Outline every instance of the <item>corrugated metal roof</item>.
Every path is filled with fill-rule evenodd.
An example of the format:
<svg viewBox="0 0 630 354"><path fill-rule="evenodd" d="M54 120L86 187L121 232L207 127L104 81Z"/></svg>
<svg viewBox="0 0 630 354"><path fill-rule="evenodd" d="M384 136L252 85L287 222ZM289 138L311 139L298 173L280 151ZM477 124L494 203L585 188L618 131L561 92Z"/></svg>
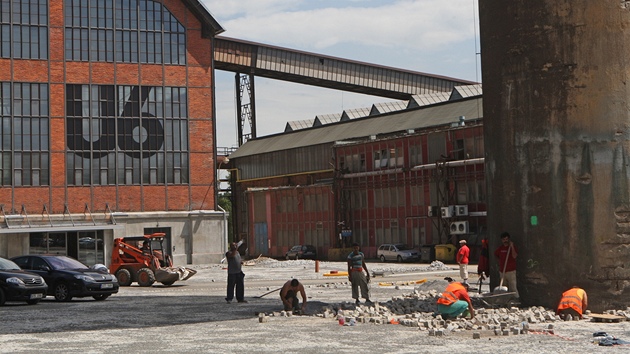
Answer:
<svg viewBox="0 0 630 354"><path fill-rule="evenodd" d="M459 116L465 116L467 120L482 118L482 98L478 97L459 101L447 102L425 107L347 121L315 128L273 135L249 140L236 151L228 157L234 158L315 145L334 142L334 141L367 137L371 135L385 134L412 129L419 129L459 122Z"/></svg>
<svg viewBox="0 0 630 354"><path fill-rule="evenodd" d="M421 95L413 95L411 100L409 102L407 108L415 108L438 103L448 101L451 95L451 92L438 92L429 94Z"/></svg>
<svg viewBox="0 0 630 354"><path fill-rule="evenodd" d="M408 101L397 101L393 102L374 103L370 111L370 115L373 115L386 113L403 110L407 108Z"/></svg>
<svg viewBox="0 0 630 354"><path fill-rule="evenodd" d="M482 94L482 88L481 84L475 84L477 85L455 86L449 99L450 100L456 100L471 97L478 96Z"/></svg>

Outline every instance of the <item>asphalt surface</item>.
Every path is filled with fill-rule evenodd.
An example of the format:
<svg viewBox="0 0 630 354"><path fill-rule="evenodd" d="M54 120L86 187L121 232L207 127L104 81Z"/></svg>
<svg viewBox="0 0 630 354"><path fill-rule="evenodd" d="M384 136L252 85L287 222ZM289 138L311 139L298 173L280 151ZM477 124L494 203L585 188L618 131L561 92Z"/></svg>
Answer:
<svg viewBox="0 0 630 354"><path fill-rule="evenodd" d="M343 263L322 262L319 273L315 273L313 261L288 261L244 266L247 303L225 303L226 272L221 265L190 266L199 272L190 279L167 287L156 285L146 288L135 286L121 288L120 292L104 301L96 301L91 298L77 298L65 303L56 302L49 296L36 305L9 303L0 309L0 353L147 353L163 352L186 353L282 352L323 353L337 352L436 353L454 352L465 353L507 353L517 351L521 353L604 353L628 352L629 346L602 347L591 343L594 331L603 331L622 339L630 340L630 322L610 323L595 323L587 321L561 322L555 324L555 334L534 334L511 336L484 336L480 339L472 339L472 331L463 331L440 337L431 336L417 328L395 325L358 324L352 327L339 325L336 319L318 317L322 307L351 301L351 291L346 277L327 277L322 275L333 270L345 271ZM280 286L294 276L305 284L308 297L307 316L279 317L282 308L277 291L263 297L257 297ZM440 279L446 275L457 277L455 268L428 272L419 268L418 264L375 264L369 264L372 272L382 270L387 281L426 279ZM379 286L380 277L371 281L372 300L382 302L415 290L413 286ZM258 313L268 314L268 323L259 323Z"/></svg>

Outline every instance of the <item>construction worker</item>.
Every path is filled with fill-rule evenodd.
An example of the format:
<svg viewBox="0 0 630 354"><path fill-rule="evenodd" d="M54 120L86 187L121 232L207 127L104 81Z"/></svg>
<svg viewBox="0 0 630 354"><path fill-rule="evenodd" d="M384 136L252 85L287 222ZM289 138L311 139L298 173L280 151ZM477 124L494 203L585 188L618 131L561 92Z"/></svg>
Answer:
<svg viewBox="0 0 630 354"><path fill-rule="evenodd" d="M307 299L304 287L297 279L293 279L286 282L283 286L280 291L280 297L283 303L285 311L294 311L292 312L300 314L304 312L306 307ZM299 300L297 297L298 291L302 298L302 306L299 305Z"/></svg>
<svg viewBox="0 0 630 354"><path fill-rule="evenodd" d="M242 271L242 265L243 263L239 252L237 243L233 242L230 246L230 250L226 254L228 266L227 293L225 300L230 304L234 296L234 291L236 288L236 298L239 303L247 303L248 301L244 299L244 277L245 275Z"/></svg>
<svg viewBox="0 0 630 354"><path fill-rule="evenodd" d="M516 246L511 239L511 235L507 232L503 232L500 236L501 244L495 251L495 255L499 261L499 268L501 279L504 279L506 285L510 292L515 292L516 299L520 299L519 293L517 287L517 283L516 268L517 264L516 260L518 253L517 247Z"/></svg>
<svg viewBox="0 0 630 354"><path fill-rule="evenodd" d="M466 244L466 240L459 240L460 248L456 255L456 259L459 266L460 275L462 279L464 284L468 284L468 269L467 269L469 261L470 249Z"/></svg>
<svg viewBox="0 0 630 354"><path fill-rule="evenodd" d="M352 298L354 298L357 305L360 305L359 294L359 288L361 292L361 296L365 299L365 304L370 305L373 303L370 299L370 290L368 286L370 279L370 275L364 260L365 258L364 254L360 250L359 244L355 242L353 245L353 252L350 253L347 258L348 270L348 278L352 285ZM365 271L365 274L362 272Z"/></svg>
<svg viewBox="0 0 630 354"><path fill-rule="evenodd" d="M575 318L582 318L583 313L586 309L588 304L588 300L586 292L582 289L574 285L572 288L564 292L558 306L557 310L557 314L561 316L565 321L574 319Z"/></svg>
<svg viewBox="0 0 630 354"><path fill-rule="evenodd" d="M450 282L449 283L445 290L440 296L437 301L438 313L441 314L444 319L451 318L455 318L461 314L466 318L470 313L470 319L474 318L474 309L467 291L469 287L468 284L458 282L454 282L452 278L448 277L444 279Z"/></svg>

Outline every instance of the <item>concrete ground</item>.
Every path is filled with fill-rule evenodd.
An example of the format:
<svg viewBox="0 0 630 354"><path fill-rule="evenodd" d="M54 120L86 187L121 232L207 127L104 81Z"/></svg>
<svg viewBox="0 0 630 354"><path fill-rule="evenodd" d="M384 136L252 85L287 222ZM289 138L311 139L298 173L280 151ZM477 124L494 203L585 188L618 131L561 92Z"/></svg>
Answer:
<svg viewBox="0 0 630 354"><path fill-rule="evenodd" d="M430 330L399 324L358 323L353 326L340 326L335 316L323 317L332 309L345 308L347 314L357 307L351 302L351 290L346 277L328 277L323 275L334 270L345 271L346 265L340 262L321 262L318 274L313 261L280 261L261 259L244 267L247 303L225 303L226 272L222 265L199 265L189 267L199 271L192 279L166 287L157 284L147 288L136 286L127 287L105 301L97 302L90 298L74 299L68 303L57 303L50 296L34 306L11 302L0 308L0 353L62 352L67 353L139 353L162 352L185 353L286 352L319 353L338 352L342 353L367 352L396 353L478 353L482 352L503 353L615 353L628 352L630 346L603 347L593 343L593 332L602 331L621 339L630 341L630 322L603 323L586 320L566 322L560 321L532 323L528 334L495 335L491 330L445 329L442 336L430 335ZM423 294L442 291L446 283L442 279L445 275L458 279L458 272L453 265L434 269L425 264L404 264L369 262L370 272L384 273L384 277L374 277L371 283L372 300L378 302L381 308L409 294ZM265 296L259 296L277 288L293 276L305 283L308 299L307 315L284 317L277 291ZM433 308L433 301L415 302ZM265 315L265 322L258 321L261 313ZM385 282L399 284L388 286L378 284ZM473 333L479 333L481 339L473 339ZM427 279L422 285L411 283Z"/></svg>

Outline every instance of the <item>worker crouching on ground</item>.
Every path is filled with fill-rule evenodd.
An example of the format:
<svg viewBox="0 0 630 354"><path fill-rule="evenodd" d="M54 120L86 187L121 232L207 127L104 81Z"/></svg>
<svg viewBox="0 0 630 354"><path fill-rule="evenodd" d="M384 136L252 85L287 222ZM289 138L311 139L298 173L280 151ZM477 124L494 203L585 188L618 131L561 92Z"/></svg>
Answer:
<svg viewBox="0 0 630 354"><path fill-rule="evenodd" d="M293 279L286 282L281 289L280 293L280 297L283 303L285 311L293 311L294 314L303 314L306 308L307 299L304 287L297 279ZM301 306L298 298L297 297L298 291L302 298L302 304Z"/></svg>
<svg viewBox="0 0 630 354"><path fill-rule="evenodd" d="M582 289L576 286L564 292L558 306L557 310L557 314L561 316L562 319L566 321L579 318L581 319L584 311L586 311L588 301L586 292Z"/></svg>
<svg viewBox="0 0 630 354"><path fill-rule="evenodd" d="M468 284L464 284L459 282L454 282L452 278L448 277L444 279L450 282L449 283L445 290L437 300L438 312L445 319L458 317L460 314L464 317L470 315L470 319L474 318L474 310L468 292Z"/></svg>

